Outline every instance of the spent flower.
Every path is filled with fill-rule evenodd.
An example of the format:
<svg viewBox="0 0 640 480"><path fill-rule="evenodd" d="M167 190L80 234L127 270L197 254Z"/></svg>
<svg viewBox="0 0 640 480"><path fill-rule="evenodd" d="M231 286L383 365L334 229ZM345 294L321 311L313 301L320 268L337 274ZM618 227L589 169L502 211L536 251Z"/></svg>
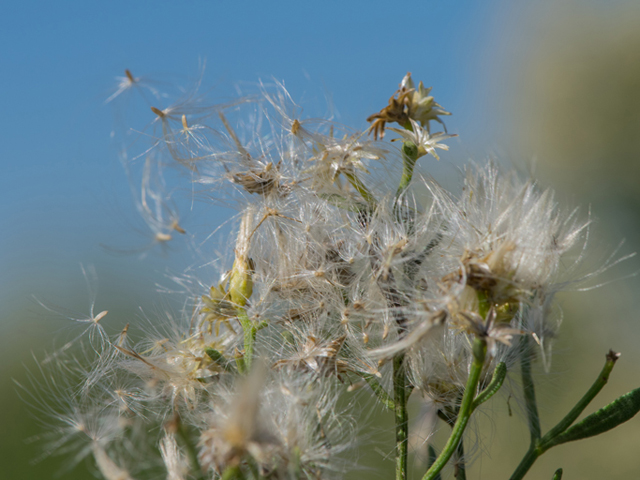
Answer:
<svg viewBox="0 0 640 480"><path fill-rule="evenodd" d="M411 129L410 119L418 122L430 133L429 121L434 120L444 126L444 122L438 116L443 115L452 115L435 102L433 96L429 95L431 88L426 89L421 81L417 90L409 72L401 81L399 90L389 99L388 105L379 112L368 117L367 121L372 123L370 129L375 139L384 137L385 128L387 123L397 123L404 128Z"/></svg>
<svg viewBox="0 0 640 480"><path fill-rule="evenodd" d="M436 152L436 148L444 150L448 150L449 148L446 144L438 143L439 142L458 135L451 135L441 132L431 134L416 121L410 118L411 129L400 129L388 127L388 129L400 134L402 138L405 142L412 142L418 149L418 158L425 155L430 154L439 160L439 157Z"/></svg>

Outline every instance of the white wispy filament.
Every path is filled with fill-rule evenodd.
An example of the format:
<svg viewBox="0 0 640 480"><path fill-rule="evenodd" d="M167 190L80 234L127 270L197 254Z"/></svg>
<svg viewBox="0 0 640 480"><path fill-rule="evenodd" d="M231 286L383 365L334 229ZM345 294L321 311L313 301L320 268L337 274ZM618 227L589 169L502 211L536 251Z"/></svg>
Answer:
<svg viewBox="0 0 640 480"><path fill-rule="evenodd" d="M168 97L150 89L157 104L146 113L149 126L123 160L136 192L135 205L151 235L150 248L192 239L204 264L197 279L191 271L178 280L189 300L182 318L164 312L149 320L148 332L134 342L128 329L108 337L102 313L83 320L92 344L88 361L70 361L71 345L52 360L58 375L77 379L80 388L54 389L51 394L71 397L57 404L75 411L57 413L64 441L56 446L84 444L75 457L92 454L105 480L145 478L162 468L169 480L192 478L322 478L339 475L352 465L350 452L358 443L351 391L366 380L384 405L394 358L404 357L408 386L441 411L456 411L473 361L472 340L480 336L487 347L488 359L480 381L486 383L498 361L511 366L520 356L519 336L534 336L548 361L558 325L553 296L572 279L563 268L563 259L581 256L588 224L556 203L553 193L491 164L466 166L461 195L453 195L433 181L412 177L415 161L425 170L451 134L430 132L431 121L445 127L440 117L448 115L421 82L417 89L408 74L386 107L370 117L370 131L355 132L328 120L305 119L282 85L260 85L257 93L224 105L209 104L194 88L172 105L159 105ZM176 181L187 182L191 199L204 197L234 207L237 212L233 237L218 255L207 241L219 225L205 217L183 224ZM116 104L145 85L128 70L107 102ZM412 144L418 150L415 159L406 156ZM74 420L99 415L88 424ZM393 176L403 168L403 184ZM400 135L394 144L386 136ZM206 228L199 239L197 226Z"/></svg>

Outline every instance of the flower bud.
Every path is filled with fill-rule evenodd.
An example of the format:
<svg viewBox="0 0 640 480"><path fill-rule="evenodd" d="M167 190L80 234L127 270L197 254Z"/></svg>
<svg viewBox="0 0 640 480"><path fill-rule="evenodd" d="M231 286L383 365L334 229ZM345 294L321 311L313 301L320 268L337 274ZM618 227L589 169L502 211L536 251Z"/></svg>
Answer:
<svg viewBox="0 0 640 480"><path fill-rule="evenodd" d="M236 256L230 276L229 283L229 294L232 302L237 305L241 306L245 306L253 291L253 285L252 276L254 269L254 263L248 256L252 231L252 210L248 209L245 213L242 219L236 243L235 255Z"/></svg>

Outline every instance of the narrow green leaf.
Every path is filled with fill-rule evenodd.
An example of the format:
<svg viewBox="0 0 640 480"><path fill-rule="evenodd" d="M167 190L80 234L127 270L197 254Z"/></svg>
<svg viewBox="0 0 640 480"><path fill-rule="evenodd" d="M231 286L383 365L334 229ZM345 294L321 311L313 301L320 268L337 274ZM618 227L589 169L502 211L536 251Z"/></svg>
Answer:
<svg viewBox="0 0 640 480"><path fill-rule="evenodd" d="M581 438L585 438L605 431L631 418L635 413L631 414L628 418L619 420L618 423L604 428L599 432L588 433L588 427L582 423L589 419L590 424L595 420L590 417L598 415L608 415L600 413L609 409L620 399L590 416L583 421L567 430L602 389L607 382L612 370L621 354L611 350L607 353L605 364L598 377L587 392L561 421L540 439L540 424L530 366L530 337L525 335L522 339L523 354L521 367L525 399L528 411L529 423L531 435L531 446L509 480L521 480L526 474L537 459L541 455L550 448L556 445ZM618 409L614 407L609 414ZM632 395L635 391L626 395ZM622 403L628 403L628 399Z"/></svg>
<svg viewBox="0 0 640 480"><path fill-rule="evenodd" d="M354 172L344 171L342 173L349 182L367 203L368 207L372 207L375 209L376 205L376 201L370 191Z"/></svg>
<svg viewBox="0 0 640 480"><path fill-rule="evenodd" d="M564 443L591 437L608 431L629 420L640 411L640 387L620 397L568 429L563 433L551 440L550 445L545 445L546 448Z"/></svg>
<svg viewBox="0 0 640 480"><path fill-rule="evenodd" d="M503 383L506 376L507 370L506 364L504 362L500 362L495 369L491 380L487 387L478 395L474 401L473 406L474 409L491 398L501 387Z"/></svg>
<svg viewBox="0 0 640 480"><path fill-rule="evenodd" d="M393 399L389 395L386 390L382 386L374 375L370 374L363 374L362 377L368 384L372 389L374 393L380 402L387 408L392 411L395 410L395 404Z"/></svg>
<svg viewBox="0 0 640 480"><path fill-rule="evenodd" d="M611 350L606 354L606 361L604 366L598 377L587 392L561 421L547 433L542 440L542 445L549 440L552 440L569 428L606 384L611 373L616 363L621 355Z"/></svg>
<svg viewBox="0 0 640 480"><path fill-rule="evenodd" d="M561 480L563 475L563 470L562 468L558 468L554 474L552 480Z"/></svg>
<svg viewBox="0 0 640 480"><path fill-rule="evenodd" d="M242 374L244 374L248 373L248 369L245 360L244 356L241 353L240 355L235 357L236 364L238 372Z"/></svg>
<svg viewBox="0 0 640 480"><path fill-rule="evenodd" d="M285 330L281 332L281 334L286 343L287 343L291 345L295 345L296 343L295 339L292 333L289 330Z"/></svg>
<svg viewBox="0 0 640 480"><path fill-rule="evenodd" d="M360 202L349 199L337 194L320 194L319 197L326 201L330 204L334 206L342 209L351 211L356 213L367 212L368 210L368 205Z"/></svg>
<svg viewBox="0 0 640 480"><path fill-rule="evenodd" d="M213 362L222 367L225 371L230 372L234 372L234 368L232 364L217 350L210 347L206 347L205 352Z"/></svg>

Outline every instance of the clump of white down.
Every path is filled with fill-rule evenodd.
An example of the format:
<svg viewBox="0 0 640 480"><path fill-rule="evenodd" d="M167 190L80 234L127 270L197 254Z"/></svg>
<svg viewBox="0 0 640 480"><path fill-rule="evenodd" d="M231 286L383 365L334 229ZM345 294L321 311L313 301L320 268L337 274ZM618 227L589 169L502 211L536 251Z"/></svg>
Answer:
<svg viewBox="0 0 640 480"><path fill-rule="evenodd" d="M237 207L239 232L227 258L208 258L201 272L219 265L220 280L206 285L191 276L180 279L196 302L182 319L161 314L152 321L151 333L134 343L125 331L98 346L95 368L78 372L89 379L83 388L67 390L70 405L109 420L98 432L75 426L75 434L86 439L86 453L93 453L100 472L107 480L138 478L162 464L169 480L184 479L193 465L188 448L195 448L204 479L239 470L244 478L309 478L340 473L346 464L343 452L355 445L354 423L347 404L337 402L364 379L379 379L384 389L389 379L390 359L399 352L407 354L409 382L438 408L454 407L460 399L472 355L470 339L480 331L486 336L492 361L512 364L518 357L517 335L532 335L547 348L556 329L550 304L563 279L560 258L580 243L585 226L557 206L552 193L492 165L467 167L462 193L456 197L431 180L416 180L430 193L418 199L410 188L396 195L403 158L399 143L377 140L328 121L304 119L282 85L262 85L258 94L224 105L209 105L193 91L171 106L155 105L148 113L152 129L139 139L152 141L127 157L128 172L143 164L137 204L154 244L175 241L174 232L189 234L169 196L172 178L162 176L170 165L183 169L191 190ZM420 155L435 152L436 142L450 136L428 131L430 121L445 113L423 86L411 97L413 82L406 76L400 94L409 107L393 104L376 116L376 134L383 138L385 123L419 111L410 123L414 137L426 144ZM252 372L242 373L247 349L247 324L254 328ZM136 87L137 78L128 72L118 91ZM195 223L207 226L209 236L218 226L200 217ZM68 364L59 360L61 375L69 372ZM213 256L201 242L200 256ZM428 167L428 156L417 161ZM70 427L62 427L66 439Z"/></svg>

